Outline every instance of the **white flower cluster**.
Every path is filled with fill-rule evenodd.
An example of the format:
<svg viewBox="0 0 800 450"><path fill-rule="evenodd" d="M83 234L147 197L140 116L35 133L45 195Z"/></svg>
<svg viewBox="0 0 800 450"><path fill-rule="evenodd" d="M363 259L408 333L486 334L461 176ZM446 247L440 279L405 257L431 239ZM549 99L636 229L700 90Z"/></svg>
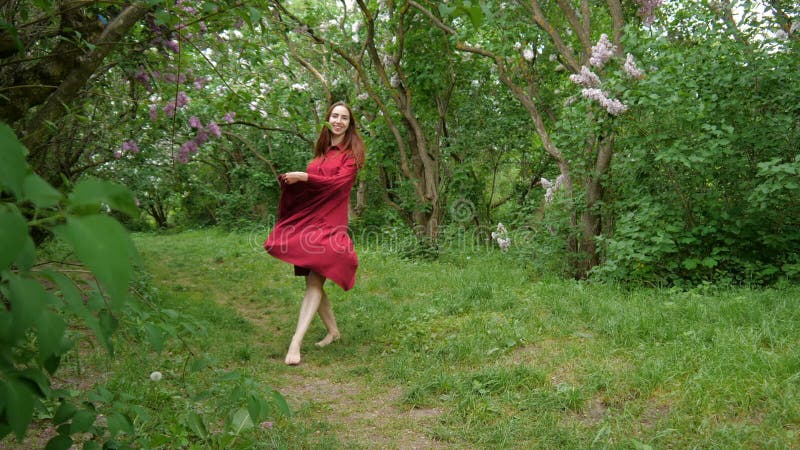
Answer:
<svg viewBox="0 0 800 450"><path fill-rule="evenodd" d="M577 84L590 88L598 87L601 83L599 76L594 73L587 66L582 66L580 73L570 75L570 80Z"/></svg>
<svg viewBox="0 0 800 450"><path fill-rule="evenodd" d="M551 181L545 178L541 178L540 182L546 190L545 195L545 200L547 204L551 203L554 197L555 191L562 185L564 177L562 173L556 178L555 182L551 182Z"/></svg>
<svg viewBox="0 0 800 450"><path fill-rule="evenodd" d="M623 113L627 111L627 106L617 99L609 98L605 92L598 88L583 88L582 93L583 97L588 99L597 101L608 113L615 116Z"/></svg>
<svg viewBox="0 0 800 450"><path fill-rule="evenodd" d="M602 34L599 39L597 44L592 47L592 54L589 60L591 65L600 69L612 58L616 48L609 40L607 34Z"/></svg>
<svg viewBox="0 0 800 450"><path fill-rule="evenodd" d="M529 47L527 47L522 51L522 55L525 60L529 62L533 61L535 55L533 49Z"/></svg>
<svg viewBox="0 0 800 450"><path fill-rule="evenodd" d="M498 223L496 231L492 232L491 235L492 239L496 241L501 251L506 252L510 246L511 240L508 236L508 231L502 223Z"/></svg>
<svg viewBox="0 0 800 450"><path fill-rule="evenodd" d="M629 52L626 57L626 60L623 66L624 71L631 77L635 79L640 79L644 78L644 72L637 67L634 57Z"/></svg>
<svg viewBox="0 0 800 450"><path fill-rule="evenodd" d="M309 87L307 83L295 83L291 85L291 89L297 91L306 91L310 88Z"/></svg>

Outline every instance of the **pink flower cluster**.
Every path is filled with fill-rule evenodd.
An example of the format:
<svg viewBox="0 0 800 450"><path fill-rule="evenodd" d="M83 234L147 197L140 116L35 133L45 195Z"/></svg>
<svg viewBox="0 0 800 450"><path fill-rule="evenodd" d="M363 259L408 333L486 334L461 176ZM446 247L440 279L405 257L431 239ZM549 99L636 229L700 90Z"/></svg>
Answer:
<svg viewBox="0 0 800 450"><path fill-rule="evenodd" d="M627 106L623 104L620 100L609 98L605 92L598 88L583 88L582 93L583 97L592 100L597 101L610 114L615 116L623 113L627 111Z"/></svg>
<svg viewBox="0 0 800 450"><path fill-rule="evenodd" d="M586 66L582 66L580 73L570 75L570 80L577 84L582 86L591 88L600 86L601 82L600 78Z"/></svg>
<svg viewBox="0 0 800 450"><path fill-rule="evenodd" d="M117 159L121 158L125 152L139 153L140 149L135 141L130 139L123 142L121 146L121 150L114 151L114 157Z"/></svg>
<svg viewBox="0 0 800 450"><path fill-rule="evenodd" d="M625 62L623 66L624 71L631 77L635 79L640 79L644 78L644 72L637 67L634 57L628 52Z"/></svg>
<svg viewBox="0 0 800 450"><path fill-rule="evenodd" d="M184 106L188 105L190 99L184 91L179 91L175 99L174 99L169 102L162 108L165 114L169 117L173 117L176 111Z"/></svg>
<svg viewBox="0 0 800 450"><path fill-rule="evenodd" d="M589 60L589 64L601 70L607 61L608 62L613 56L616 48L609 40L607 34L602 34L599 39L596 45L592 46L592 53Z"/></svg>
<svg viewBox="0 0 800 450"><path fill-rule="evenodd" d="M209 141L210 137L220 138L222 134L220 127L214 120L204 126L199 118L195 116L191 116L188 122L191 128L198 129L195 137L183 143L174 159L181 163L188 163L191 155L198 152L201 145ZM234 112L227 112L222 120L228 123L233 123Z"/></svg>
<svg viewBox="0 0 800 450"><path fill-rule="evenodd" d="M652 24L655 19L655 11L658 7L662 5L663 0L635 0L640 6L637 12L642 19L643 24L648 25Z"/></svg>

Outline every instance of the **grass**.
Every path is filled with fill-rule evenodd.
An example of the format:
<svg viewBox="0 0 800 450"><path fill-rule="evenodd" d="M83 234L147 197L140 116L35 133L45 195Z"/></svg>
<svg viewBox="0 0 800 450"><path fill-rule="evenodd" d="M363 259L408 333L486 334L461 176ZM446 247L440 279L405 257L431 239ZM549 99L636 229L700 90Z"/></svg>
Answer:
<svg viewBox="0 0 800 450"><path fill-rule="evenodd" d="M376 248L362 249L356 288L349 292L327 286L344 337L324 350L312 346L325 332L316 318L303 347L303 364L286 368L282 360L295 324L304 282L285 264L268 256L261 247L265 233L229 233L207 230L168 235L143 234L134 236L163 308L173 309L189 318L198 333L184 333L191 349L218 368L235 369L283 393L293 412L291 419L276 418L272 429L256 428L239 442L240 448L540 448L800 448L800 288L791 286L768 290L707 288L689 292L645 288L632 289L570 281L532 278L519 259L490 249L445 252L438 262L407 261ZM176 422L203 392L178 392L168 381L180 377L187 360L186 350L172 343L161 354L127 348L111 362L98 356L90 365L111 364L103 376L112 388L138 396L155 416L152 446L197 443L190 435L170 436L169 422ZM201 371L193 386L203 386L217 402L224 402L229 384ZM165 372L165 382L156 389L146 380L152 369Z"/></svg>

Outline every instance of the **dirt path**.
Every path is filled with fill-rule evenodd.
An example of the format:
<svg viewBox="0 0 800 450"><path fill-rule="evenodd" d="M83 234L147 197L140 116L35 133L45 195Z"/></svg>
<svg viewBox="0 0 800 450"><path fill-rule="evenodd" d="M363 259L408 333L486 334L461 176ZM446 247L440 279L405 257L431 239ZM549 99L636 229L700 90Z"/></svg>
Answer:
<svg viewBox="0 0 800 450"><path fill-rule="evenodd" d="M425 433L436 421L442 411L435 409L410 409L401 407L402 390L398 388L377 389L368 385L363 378L355 377L349 382L331 381L324 376L313 375L310 373L320 373L310 363L303 371L287 376L285 385L276 387L284 396L291 400L302 416L313 418L319 412L324 413L324 419L332 425L331 431L343 442L359 447L374 449L435 449L448 448L444 443L434 440Z"/></svg>
<svg viewBox="0 0 800 450"><path fill-rule="evenodd" d="M294 414L293 420L300 420L312 427L318 423L326 423L330 426L316 433L331 433L348 448L383 449L437 449L456 448L446 443L433 439L429 432L436 424L443 411L434 408L428 409L411 408L403 404L403 389L399 386L386 385L373 381L369 375L359 374L358 368L364 366L352 357L331 362L324 354L328 349L312 349L315 335L311 330L305 339L303 363L295 367L282 366L282 352L279 357L274 351L278 344L272 345L274 362L280 366L284 375L278 375L271 385L287 399ZM263 309L243 302L225 301L227 306L235 308L240 315L252 323L259 330L257 340L275 339L275 322L279 317L266 317ZM343 345L349 345L346 339L332 343L330 349ZM288 342L288 334L294 330L282 330L284 336L277 338Z"/></svg>

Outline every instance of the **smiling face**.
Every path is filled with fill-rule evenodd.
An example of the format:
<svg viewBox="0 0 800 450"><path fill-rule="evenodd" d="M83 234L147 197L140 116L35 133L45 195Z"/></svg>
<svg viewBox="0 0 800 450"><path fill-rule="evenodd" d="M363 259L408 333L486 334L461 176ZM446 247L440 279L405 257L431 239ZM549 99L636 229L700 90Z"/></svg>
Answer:
<svg viewBox="0 0 800 450"><path fill-rule="evenodd" d="M350 123L350 114L346 106L340 105L336 105L331 111L328 121L330 125L330 130L332 134L332 143L339 143L343 139L344 135L348 128Z"/></svg>

